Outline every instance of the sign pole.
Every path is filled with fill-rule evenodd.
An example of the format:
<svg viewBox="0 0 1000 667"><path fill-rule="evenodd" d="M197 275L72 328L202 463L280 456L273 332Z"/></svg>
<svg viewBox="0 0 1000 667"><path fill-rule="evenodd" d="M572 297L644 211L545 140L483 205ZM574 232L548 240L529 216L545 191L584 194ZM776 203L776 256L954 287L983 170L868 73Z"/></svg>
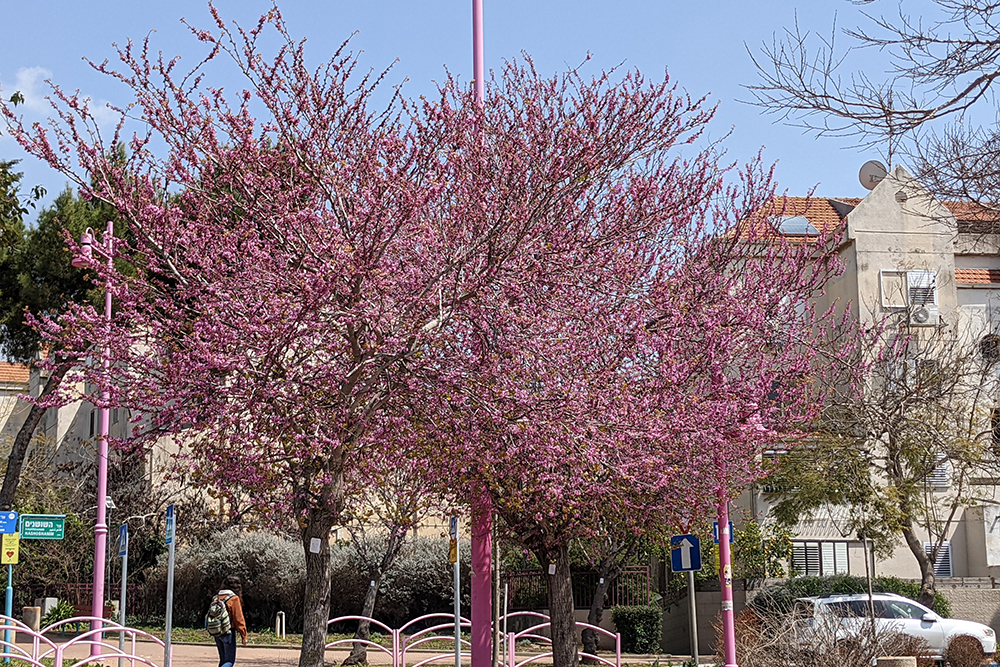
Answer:
<svg viewBox="0 0 1000 667"><path fill-rule="evenodd" d="M120 608L119 612L120 624L123 628L126 624L126 596L128 565L128 531L127 524L123 524L120 529L119 542L119 555L122 559L122 574L120 594ZM119 649L120 653L124 653L125 634L123 630L119 632ZM123 667L123 658L119 657L118 661L119 667Z"/></svg>
<svg viewBox="0 0 1000 667"><path fill-rule="evenodd" d="M168 546L168 568L166 601L165 626L164 667L171 667L171 653L172 614L174 587L175 545L174 535L175 531L175 515L174 504L167 507L166 522L166 542Z"/></svg>
<svg viewBox="0 0 1000 667"><path fill-rule="evenodd" d="M690 622L690 637L692 657L692 662L696 667L699 663L698 634L696 610L695 589L695 578L694 571L688 571L687 574L689 616Z"/></svg>
<svg viewBox="0 0 1000 667"><path fill-rule="evenodd" d="M6 595L5 602L5 614L8 618L5 622L4 640L5 644L4 649L4 654L10 653L9 645L11 637L10 638L9 620L12 616L13 593L12 580L12 564L8 563ZM5 657L3 662L9 663L11 658Z"/></svg>

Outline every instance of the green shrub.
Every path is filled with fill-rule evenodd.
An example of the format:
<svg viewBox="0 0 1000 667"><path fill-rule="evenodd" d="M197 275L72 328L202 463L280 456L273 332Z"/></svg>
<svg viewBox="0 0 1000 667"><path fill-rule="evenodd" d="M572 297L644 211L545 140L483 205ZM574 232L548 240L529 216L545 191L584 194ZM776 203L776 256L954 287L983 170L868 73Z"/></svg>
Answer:
<svg viewBox="0 0 1000 667"><path fill-rule="evenodd" d="M867 592L867 585L864 578L845 575L838 575L830 577L798 577L789 579L777 585L764 588L753 599L749 606L764 614L781 614L790 612L795 600L802 597L811 597L826 594L854 594ZM872 590L876 593L894 593L914 600L919 596L920 586L916 583L904 581L894 577L877 577L872 580ZM936 593L932 609L942 617L948 617L950 613L949 603L940 593Z"/></svg>
<svg viewBox="0 0 1000 667"><path fill-rule="evenodd" d="M650 654L659 652L662 627L662 609L658 606L650 605L646 606L620 606L612 608L612 619L621 637L622 651L628 653Z"/></svg>
<svg viewBox="0 0 1000 667"><path fill-rule="evenodd" d="M75 616L75 607L66 601L60 600L57 605L51 608L40 620L40 627L45 628L61 621L66 620Z"/></svg>

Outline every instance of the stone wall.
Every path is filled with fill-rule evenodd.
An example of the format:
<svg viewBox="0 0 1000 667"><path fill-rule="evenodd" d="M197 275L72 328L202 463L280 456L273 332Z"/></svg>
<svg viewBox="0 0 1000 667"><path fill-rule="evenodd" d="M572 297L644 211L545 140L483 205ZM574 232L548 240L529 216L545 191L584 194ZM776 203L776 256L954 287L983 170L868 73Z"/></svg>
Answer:
<svg viewBox="0 0 1000 667"><path fill-rule="evenodd" d="M952 617L979 622L990 626L996 630L1000 627L1000 587L1000 583L988 577L981 578L941 579L937 581L937 589L950 603Z"/></svg>

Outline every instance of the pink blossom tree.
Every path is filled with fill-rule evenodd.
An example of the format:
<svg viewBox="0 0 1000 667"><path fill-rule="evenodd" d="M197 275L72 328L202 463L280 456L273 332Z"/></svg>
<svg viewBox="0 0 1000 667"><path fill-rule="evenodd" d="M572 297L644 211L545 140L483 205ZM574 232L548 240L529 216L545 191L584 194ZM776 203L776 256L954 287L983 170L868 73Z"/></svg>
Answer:
<svg viewBox="0 0 1000 667"><path fill-rule="evenodd" d="M432 381L451 390L433 393L428 420L447 445L422 451L441 470L451 463L466 498L485 488L511 537L531 550L546 569L555 666L569 667L578 663L568 551L572 539L600 536L602 525L615 524L616 532L640 536L700 521L714 515L720 494L729 499L759 475L758 455L814 416L823 399L815 378L831 366L825 354L831 314L814 312L812 302L838 268L823 237L794 245L773 234L762 236L757 215L770 201L768 176L752 165L743 174L742 187L727 189L713 154L706 152L683 161L661 154L618 174L605 192L563 212L563 233L521 248L526 262L519 282L470 303L447 345L434 348L442 354ZM597 227L615 236L615 243L592 242ZM487 122L487 137L501 134ZM523 86L511 72L508 85ZM531 150L526 144L512 160Z"/></svg>
<svg viewBox="0 0 1000 667"><path fill-rule="evenodd" d="M808 411L812 355L803 353L819 329L807 301L831 269L813 246L761 245L730 229L770 194L766 175L750 167L742 188L728 189L716 154L689 148L711 117L711 110L662 81L649 81L637 73L543 77L528 63L509 63L489 87L483 109L451 79L436 98L413 103L394 97L385 110L369 107L382 76L360 75L346 46L319 68L308 67L303 44L290 38L275 8L251 30L228 26L213 7L214 29L192 31L210 50L191 71L130 43L119 52L121 65L95 64L135 95L112 136L102 136L85 100L54 89L56 119L48 126L26 127L10 107L2 108L10 131L25 148L75 180L85 195L113 205L135 236L120 248L137 268L134 277L93 267L118 304L110 324L89 306L75 306L59 321L38 324L68 351L107 345L113 361L110 376L88 364L75 372L92 387L139 414L131 447L171 434L201 485L254 488L260 511L298 520L307 569L301 666L322 666L330 599L330 530L343 520L346 488L361 483L365 460L404 465L442 482L451 461L459 462L453 492L485 488L513 534L557 571L549 580L556 667L576 663L566 545L589 531L597 511L642 530L642 522L701 516L714 507L717 490L730 493L754 475L753 453ZM228 94L208 84L207 62L227 61L243 75L247 89ZM273 30L283 42L276 54L266 58L259 40ZM144 132L126 137L127 117L142 117ZM768 399L778 385L787 390L780 405ZM126 158L112 157L119 141L126 145ZM50 401L76 399L65 389Z"/></svg>

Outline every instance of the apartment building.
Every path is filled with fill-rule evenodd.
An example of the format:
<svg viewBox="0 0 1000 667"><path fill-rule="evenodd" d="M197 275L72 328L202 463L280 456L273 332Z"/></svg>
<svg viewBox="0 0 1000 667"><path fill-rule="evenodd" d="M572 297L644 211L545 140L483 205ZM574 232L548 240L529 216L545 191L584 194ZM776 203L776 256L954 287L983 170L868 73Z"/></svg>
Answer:
<svg viewBox="0 0 1000 667"><path fill-rule="evenodd" d="M862 199L792 198L783 201L782 215L771 218L776 230L790 238L806 238L842 224L843 235L836 250L846 270L828 285L819 307L835 306L863 324L886 323L887 334L897 329L931 349L940 342L980 356L984 371L976 391L980 404L988 407L968 416L977 423L978 437L992 440L1000 454L1000 414L997 387L1000 345L1000 236L993 232L989 214L964 203L938 201L902 167L897 167ZM958 509L949 524L935 567L938 577L1000 577L1000 497L996 492L998 476L986 470L980 475L962 479L976 501ZM865 574L865 551L857 535L846 529L853 508L829 507L795 526L793 568L806 575ZM869 560L877 574L919 579L918 565L901 537L892 557ZM956 492L946 463L928 477L927 498L943 504ZM745 493L740 503L757 518L765 518L776 499L765 486ZM934 535L924 537L927 550L936 542Z"/></svg>

